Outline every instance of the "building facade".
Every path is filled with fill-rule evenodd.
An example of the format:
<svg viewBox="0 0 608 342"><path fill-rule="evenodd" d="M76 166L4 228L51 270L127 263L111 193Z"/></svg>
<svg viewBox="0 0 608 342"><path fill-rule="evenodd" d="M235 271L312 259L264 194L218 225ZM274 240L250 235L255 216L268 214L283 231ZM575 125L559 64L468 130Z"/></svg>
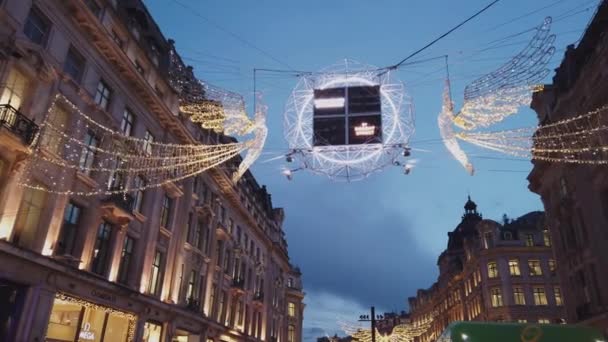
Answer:
<svg viewBox="0 0 608 342"><path fill-rule="evenodd" d="M438 258L439 274L438 280L428 289L418 290L416 296L408 299L410 310L410 318L414 328L419 328L417 342L426 342L435 341L452 321L503 321L553 323L564 322L562 290L559 285L556 268L551 249L551 240L544 224L544 216L542 212L531 212L515 220L504 218L502 224L492 220L483 219L477 211L477 205L469 199L465 206L465 212L460 223L454 231L448 233L448 247Z"/></svg>
<svg viewBox="0 0 608 342"><path fill-rule="evenodd" d="M579 322L598 327L608 334L608 275L605 271L608 267L608 254L605 249L608 244L608 179L605 165L566 163L555 163L533 160L534 167L528 178L530 190L541 196L554 244L555 254L565 299L568 322L575 323ZM608 102L606 95L608 89L608 2L602 0L595 15L579 43L568 47L561 65L556 70L552 84L545 85L543 90L534 95L532 107L537 113L541 125L575 117L606 106ZM601 139L605 139L605 131L600 131Z"/></svg>
<svg viewBox="0 0 608 342"><path fill-rule="evenodd" d="M30 144L39 141L46 156L64 156L64 147L46 136L36 136L51 106L59 113L52 123L68 137L85 143L80 162L86 166L95 161L95 150L107 146L89 131L77 136L72 116L77 110L123 134L148 141L183 144L230 142L234 140L196 126L179 112L178 95L168 81L170 54L175 52L172 41L166 40L141 0L58 0L54 1L0 0L0 308L0 341L198 341L213 342L252 341L301 342L304 303L300 270L290 263L283 229L284 210L272 206L271 196L248 171L236 185L230 178L237 160L194 177L127 194L86 197L71 194L99 182L94 173L86 173L86 168L63 170L71 191L61 194L20 186L21 176L28 164ZM50 188L58 170L30 170L36 187Z"/></svg>

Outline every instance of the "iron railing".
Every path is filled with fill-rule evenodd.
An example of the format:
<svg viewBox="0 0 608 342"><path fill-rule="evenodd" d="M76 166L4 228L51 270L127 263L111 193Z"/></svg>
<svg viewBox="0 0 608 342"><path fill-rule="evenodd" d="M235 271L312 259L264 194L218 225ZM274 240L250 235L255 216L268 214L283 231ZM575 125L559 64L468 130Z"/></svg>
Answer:
<svg viewBox="0 0 608 342"><path fill-rule="evenodd" d="M19 136L23 142L27 145L32 143L39 129L38 125L24 115L15 108L8 104L0 104L0 125L6 128L13 133Z"/></svg>

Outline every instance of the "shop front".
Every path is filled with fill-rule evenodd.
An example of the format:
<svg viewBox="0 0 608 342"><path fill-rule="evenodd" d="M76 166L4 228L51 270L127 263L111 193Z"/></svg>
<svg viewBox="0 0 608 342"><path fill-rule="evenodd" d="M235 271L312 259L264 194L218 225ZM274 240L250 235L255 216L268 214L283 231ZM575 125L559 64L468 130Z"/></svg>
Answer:
<svg viewBox="0 0 608 342"><path fill-rule="evenodd" d="M45 341L52 342L130 342L134 340L137 317L133 314L114 309L66 295L58 292L55 296L49 320ZM150 342L154 341L154 339L149 339Z"/></svg>

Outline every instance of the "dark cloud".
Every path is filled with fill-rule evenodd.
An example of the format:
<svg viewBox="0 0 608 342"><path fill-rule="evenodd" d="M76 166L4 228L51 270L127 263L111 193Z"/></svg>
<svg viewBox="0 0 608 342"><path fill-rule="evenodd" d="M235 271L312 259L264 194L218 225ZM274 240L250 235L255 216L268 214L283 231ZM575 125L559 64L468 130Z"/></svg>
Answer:
<svg viewBox="0 0 608 342"><path fill-rule="evenodd" d="M325 181L309 181L306 194L291 195L290 203L298 203L289 207L286 226L290 255L302 267L306 290L318 292L324 291L355 301L365 306L374 305L388 309L404 310L407 296L415 295L416 288L430 286L436 273L436 256L419 244L413 233L414 228L420 230L425 227L414 227L408 218L409 214L403 204L386 200L386 188L378 188L378 182L351 184L338 184ZM337 196L318 196L314 194L335 192Z"/></svg>

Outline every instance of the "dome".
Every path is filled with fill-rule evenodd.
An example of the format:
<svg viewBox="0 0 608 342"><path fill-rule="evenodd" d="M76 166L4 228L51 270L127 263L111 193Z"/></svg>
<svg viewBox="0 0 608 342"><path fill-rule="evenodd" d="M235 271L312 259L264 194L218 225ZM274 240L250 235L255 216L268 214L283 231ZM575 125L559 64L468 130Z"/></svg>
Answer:
<svg viewBox="0 0 608 342"><path fill-rule="evenodd" d="M468 196L468 200L465 205L464 207L465 211L469 212L470 211L475 211L477 207L476 203L471 200L470 196Z"/></svg>

